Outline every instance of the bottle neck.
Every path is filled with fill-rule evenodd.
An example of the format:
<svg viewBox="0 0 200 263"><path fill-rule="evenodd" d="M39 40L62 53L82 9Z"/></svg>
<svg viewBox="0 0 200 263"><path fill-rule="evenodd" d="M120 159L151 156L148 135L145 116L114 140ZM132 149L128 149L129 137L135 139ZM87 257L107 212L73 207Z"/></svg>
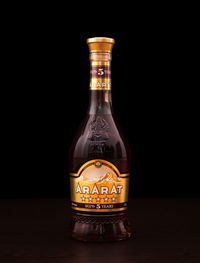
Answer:
<svg viewBox="0 0 200 263"><path fill-rule="evenodd" d="M111 91L109 90L91 90L90 93L90 101L89 114L95 115L100 114L112 114L112 108Z"/></svg>
<svg viewBox="0 0 200 263"><path fill-rule="evenodd" d="M89 114L112 114L112 108L111 87L111 54L109 53L91 53L90 56L91 63L90 78L90 103Z"/></svg>

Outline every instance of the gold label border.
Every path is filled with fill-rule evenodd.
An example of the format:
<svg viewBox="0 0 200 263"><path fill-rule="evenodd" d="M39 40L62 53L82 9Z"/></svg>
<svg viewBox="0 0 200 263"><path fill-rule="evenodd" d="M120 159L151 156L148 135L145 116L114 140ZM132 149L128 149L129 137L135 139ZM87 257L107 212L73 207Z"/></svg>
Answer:
<svg viewBox="0 0 200 263"><path fill-rule="evenodd" d="M111 90L111 88L103 88L99 87L101 88L90 88L90 90Z"/></svg>
<svg viewBox="0 0 200 263"><path fill-rule="evenodd" d="M125 207L119 208L105 209L89 209L85 208L73 207L72 205L72 209L79 211L94 212L113 212L126 210L129 208Z"/></svg>
<svg viewBox="0 0 200 263"><path fill-rule="evenodd" d="M94 159L92 160L91 160L87 162L79 168L78 172L76 173L70 173L70 176L75 177L79 177L84 170L91 165L97 162L100 162L109 167L116 172L117 176L119 177L126 178L124 177L129 177L130 174L128 173L121 174L119 170L118 170L116 166L115 166L111 163L105 160L101 159Z"/></svg>
<svg viewBox="0 0 200 263"><path fill-rule="evenodd" d="M108 61L92 61L91 64L91 66L110 66L110 62Z"/></svg>

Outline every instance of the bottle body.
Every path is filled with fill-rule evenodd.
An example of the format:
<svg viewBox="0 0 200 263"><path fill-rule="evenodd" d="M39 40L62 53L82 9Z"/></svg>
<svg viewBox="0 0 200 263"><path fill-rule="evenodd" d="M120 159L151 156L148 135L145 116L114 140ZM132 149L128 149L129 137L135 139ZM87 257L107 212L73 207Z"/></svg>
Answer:
<svg viewBox="0 0 200 263"><path fill-rule="evenodd" d="M74 238L84 241L108 241L121 240L130 237L130 227L127 214L128 189L129 179L130 161L129 152L123 138L118 125L113 115L111 101L111 91L109 79L109 69L103 60L102 66L102 52L101 55L101 61L98 61L92 69L91 93L90 106L86 119L79 131L77 136L73 143L70 153L70 173L71 195L72 212L71 225L71 233ZM101 75L105 76L102 79Z"/></svg>

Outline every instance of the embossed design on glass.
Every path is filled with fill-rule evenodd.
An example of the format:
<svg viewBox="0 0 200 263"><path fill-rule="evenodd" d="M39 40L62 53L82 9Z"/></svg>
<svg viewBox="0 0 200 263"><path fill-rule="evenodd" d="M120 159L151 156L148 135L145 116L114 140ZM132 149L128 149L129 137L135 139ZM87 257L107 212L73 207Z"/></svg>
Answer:
<svg viewBox="0 0 200 263"><path fill-rule="evenodd" d="M90 129L91 135L90 140L93 141L102 141L107 140L109 136L108 133L109 126L105 119L104 119L100 116L95 116L93 121L90 124Z"/></svg>

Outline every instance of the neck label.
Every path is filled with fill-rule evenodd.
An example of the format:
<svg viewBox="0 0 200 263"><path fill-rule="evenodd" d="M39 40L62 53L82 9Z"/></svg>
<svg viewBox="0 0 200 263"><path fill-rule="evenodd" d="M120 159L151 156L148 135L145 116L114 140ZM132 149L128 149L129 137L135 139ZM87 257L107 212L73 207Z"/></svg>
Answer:
<svg viewBox="0 0 200 263"><path fill-rule="evenodd" d="M91 74L90 89L93 90L110 90L111 88L111 74L110 67L109 63L105 62L98 63L92 62L90 74Z"/></svg>

